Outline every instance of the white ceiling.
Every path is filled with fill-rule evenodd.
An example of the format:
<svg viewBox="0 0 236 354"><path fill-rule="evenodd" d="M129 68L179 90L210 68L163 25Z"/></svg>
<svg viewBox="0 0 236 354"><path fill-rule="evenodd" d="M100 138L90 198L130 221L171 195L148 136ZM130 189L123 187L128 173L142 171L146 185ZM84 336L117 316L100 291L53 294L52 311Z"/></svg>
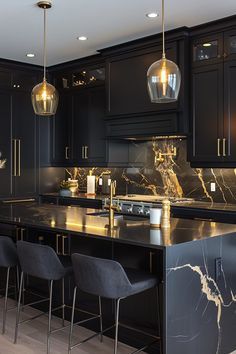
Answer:
<svg viewBox="0 0 236 354"><path fill-rule="evenodd" d="M154 19L148 19L144 14L155 11L161 12L161 0L53 0L53 8L48 11L48 57L47 66L95 54L96 50L148 35L160 32L161 28L161 17ZM0 57L35 64L42 64L43 15L43 11L38 8L33 0L1 0L0 19ZM192 26L235 14L236 6L235 0L166 0L166 29L171 29L183 26ZM36 56L33 60L25 57L28 52L35 52ZM89 40L81 42L75 39L81 35L87 36Z"/></svg>

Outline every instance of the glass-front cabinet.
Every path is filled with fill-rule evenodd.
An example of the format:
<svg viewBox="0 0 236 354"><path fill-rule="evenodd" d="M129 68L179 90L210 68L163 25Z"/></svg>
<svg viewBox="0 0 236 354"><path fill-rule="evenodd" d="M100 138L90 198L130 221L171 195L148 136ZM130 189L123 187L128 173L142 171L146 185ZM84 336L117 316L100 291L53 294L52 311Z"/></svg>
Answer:
<svg viewBox="0 0 236 354"><path fill-rule="evenodd" d="M200 37L196 39L193 41L192 50L192 57L193 65L195 66L211 64L218 62L221 58L223 53L223 35L221 34L217 34L212 36L204 37Z"/></svg>
<svg viewBox="0 0 236 354"><path fill-rule="evenodd" d="M75 70L71 72L61 73L55 77L55 83L56 87L60 90L64 90L80 88L85 87L92 87L102 85L106 84L105 83L105 67L98 67L96 68L86 68Z"/></svg>
<svg viewBox="0 0 236 354"><path fill-rule="evenodd" d="M194 67L199 66L204 66L210 64L214 64L219 63L223 61L236 60L236 30L228 30L230 31L225 31L221 33L209 35L204 37L200 36L194 39L192 43L192 63Z"/></svg>

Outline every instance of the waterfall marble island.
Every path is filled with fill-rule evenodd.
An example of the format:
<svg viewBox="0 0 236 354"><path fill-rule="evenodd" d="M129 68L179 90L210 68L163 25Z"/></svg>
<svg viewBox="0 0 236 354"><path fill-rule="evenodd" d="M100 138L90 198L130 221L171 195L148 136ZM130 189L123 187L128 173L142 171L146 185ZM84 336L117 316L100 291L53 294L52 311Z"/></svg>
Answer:
<svg viewBox="0 0 236 354"><path fill-rule="evenodd" d="M161 281L162 312L161 317L164 354L207 354L211 353L224 354L233 352L236 348L235 330L236 326L236 280L235 263L236 229L235 225L205 221L171 218L170 227L165 229L151 228L148 219L133 220L124 218L120 218L116 228L112 229L100 226L100 210L31 203L17 205L0 205L0 231L9 234L13 237L19 236L31 242L39 242L51 245L57 253L67 257L76 252L117 260L123 265L133 268L147 270L157 275ZM126 319L151 332L157 331L156 313L152 301L154 295L151 290L149 293L133 299L133 304L128 304L129 311L123 313ZM138 341L142 341L142 338L121 337L122 340L131 344ZM104 305L104 319L109 323L111 314ZM154 345L149 353L159 353L159 345ZM88 309L93 303L93 299L83 305Z"/></svg>

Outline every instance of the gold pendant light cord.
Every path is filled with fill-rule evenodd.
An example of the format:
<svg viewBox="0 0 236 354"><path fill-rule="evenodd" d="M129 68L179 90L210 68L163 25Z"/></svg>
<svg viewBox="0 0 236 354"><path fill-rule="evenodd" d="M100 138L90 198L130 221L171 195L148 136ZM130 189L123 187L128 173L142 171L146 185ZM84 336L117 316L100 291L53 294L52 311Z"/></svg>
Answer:
<svg viewBox="0 0 236 354"><path fill-rule="evenodd" d="M164 60L166 56L165 53L165 30L164 17L165 13L164 12L164 0L162 0L162 36L163 44L162 42L163 50L162 57Z"/></svg>
<svg viewBox="0 0 236 354"><path fill-rule="evenodd" d="M44 76L43 80L46 81L46 7L44 7L44 57L43 61L44 69Z"/></svg>

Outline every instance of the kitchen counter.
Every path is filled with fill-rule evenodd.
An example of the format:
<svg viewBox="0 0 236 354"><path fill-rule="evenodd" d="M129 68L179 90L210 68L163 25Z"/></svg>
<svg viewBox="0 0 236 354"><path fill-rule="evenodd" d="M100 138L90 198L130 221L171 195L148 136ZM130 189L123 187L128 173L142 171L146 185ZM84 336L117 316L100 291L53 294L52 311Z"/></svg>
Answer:
<svg viewBox="0 0 236 354"><path fill-rule="evenodd" d="M147 218L127 220L121 218L117 219L117 229L112 231L100 226L104 219L93 214L99 210L74 207L33 203L28 203L4 205L0 205L0 230L2 234L6 225L16 227L16 238L20 236L29 241L52 245L57 253L65 257L75 252L106 258L115 259L125 266L138 269L148 270L157 275L160 281L160 290L163 310L161 315L163 344L163 354L224 354L232 352L236 349L236 339L235 335L236 321L236 263L235 259L236 245L236 225L205 221L171 218L171 228L166 230L151 229ZM126 316L139 326L156 329L157 320L153 306L154 292L146 292L135 298L128 305ZM113 320L109 305L105 300L104 313L104 319ZM124 339L121 333L121 339L132 345L132 338ZM154 346L151 353L159 354L158 346ZM87 304L83 301L89 311L91 304L91 299ZM40 282L39 288L43 287Z"/></svg>
<svg viewBox="0 0 236 354"><path fill-rule="evenodd" d="M51 205L34 203L8 205L0 206L0 222L4 222L23 226L54 230L60 232L70 232L84 234L88 237L100 237L117 241L149 247L167 247L182 244L188 242L210 238L232 233L236 233L236 225L194 220L171 218L171 227L168 229L155 229L150 228L149 219L143 218L125 217L117 216L117 229L111 230L103 227L104 223L104 217L92 215L99 210L66 206Z"/></svg>

